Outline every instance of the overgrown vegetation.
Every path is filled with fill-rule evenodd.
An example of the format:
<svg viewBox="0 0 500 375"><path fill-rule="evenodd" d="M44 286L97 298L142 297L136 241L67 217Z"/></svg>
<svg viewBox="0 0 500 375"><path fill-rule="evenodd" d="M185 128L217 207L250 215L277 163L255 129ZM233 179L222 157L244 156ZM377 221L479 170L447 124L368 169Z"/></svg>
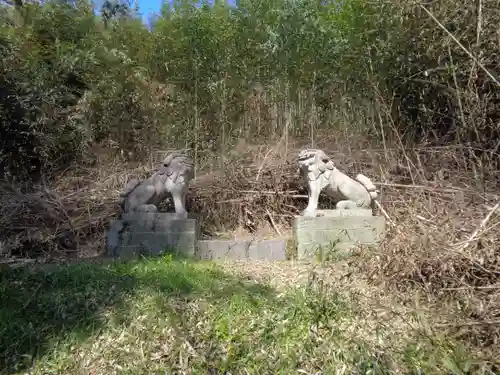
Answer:
<svg viewBox="0 0 500 375"><path fill-rule="evenodd" d="M90 2L27 4L2 8L1 50L2 64L2 169L13 179L48 176L71 160L80 160L89 145L111 139L119 149L145 154L159 147L193 147L199 159L208 152L224 150L238 138L267 139L285 135L315 139L316 131L337 129L343 117L339 111L363 111L362 122L343 124L351 134L355 125L372 140L394 136L391 127L407 142L447 144L459 141L475 149L487 149L489 154L496 152L498 82L495 77L497 45L498 3L490 0L468 6L455 13L455 4L443 2L425 6L409 2L385 1L371 3L349 0L341 6L334 2L276 0L268 2L241 2L235 8L218 1L212 5L181 1L170 6L166 3L149 31L135 13L122 11L124 4L106 2L101 17L96 16Z"/></svg>
<svg viewBox="0 0 500 375"><path fill-rule="evenodd" d="M384 310L392 320L392 326L384 319L374 322L368 309L359 309L356 304L357 299L350 291L344 294L324 285L320 275L310 279L306 285L280 293L268 284L243 281L210 264L193 264L164 258L123 264L83 264L42 270L24 269L3 272L0 277L0 288L6 297L0 309L0 363L6 374L21 374L28 366L33 374L58 373L84 374L163 373L196 374L244 374L317 373L332 374L339 371L362 374L413 373L488 373L488 367L471 362L461 347L452 341L405 328L417 319L408 315L407 321L398 319L395 307Z"/></svg>
<svg viewBox="0 0 500 375"><path fill-rule="evenodd" d="M144 176L165 150L185 148L196 158L197 174L188 202L205 234L212 236L241 229L254 235L267 225L272 233L288 234L292 217L303 208L305 191L297 177L295 156L301 146L322 148L350 175L361 171L382 186L382 205L391 219L387 239L380 252L365 253L350 265L352 274L407 306L417 304L432 311L432 324L446 338L454 337L497 373L500 330L500 257L498 232L500 119L499 45L500 3L496 0L475 0L463 5L449 0L426 3L400 0L323 2L308 0L239 1L233 8L221 1L196 3L187 0L165 5L148 29L135 10L120 2L107 2L96 16L92 4L83 0L74 2L50 1L39 3L17 1L0 6L0 252L7 257L79 257L102 251L104 226L117 214L116 196L130 175ZM468 373L465 367L452 373ZM425 373L444 373L430 369Z"/></svg>

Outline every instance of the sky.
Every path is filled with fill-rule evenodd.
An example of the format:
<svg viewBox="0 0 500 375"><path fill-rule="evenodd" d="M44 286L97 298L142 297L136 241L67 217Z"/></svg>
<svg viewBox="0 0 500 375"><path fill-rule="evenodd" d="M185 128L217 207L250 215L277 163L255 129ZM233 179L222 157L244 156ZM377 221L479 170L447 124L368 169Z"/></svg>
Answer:
<svg viewBox="0 0 500 375"><path fill-rule="evenodd" d="M139 10L142 14L142 19L147 22L147 21L151 15L160 13L160 10L163 3L163 0L137 0L138 6L139 6Z"/></svg>
<svg viewBox="0 0 500 375"><path fill-rule="evenodd" d="M136 0L139 7L139 10L142 15L142 18L145 23L148 23L149 17L155 14L159 14L164 0L138 0ZM234 4L234 0L229 0L229 4ZM172 0L165 0L169 2L170 3L172 3Z"/></svg>

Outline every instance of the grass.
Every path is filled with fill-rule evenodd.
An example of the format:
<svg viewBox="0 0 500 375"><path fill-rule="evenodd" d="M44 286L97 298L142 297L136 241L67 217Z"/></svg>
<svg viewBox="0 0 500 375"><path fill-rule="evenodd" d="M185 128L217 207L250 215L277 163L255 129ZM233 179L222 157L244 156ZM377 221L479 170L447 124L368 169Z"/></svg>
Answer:
<svg viewBox="0 0 500 375"><path fill-rule="evenodd" d="M317 275L301 286L276 289L268 283L246 280L210 262L192 262L165 257L124 263L67 265L44 269L24 268L2 270L0 274L0 369L3 374L319 374L451 374L488 373L486 365L473 362L469 353L448 338L424 336L418 329L410 334L397 333L401 326L391 317L386 324L382 319L369 318L374 312L371 308L363 311L354 293L329 286Z"/></svg>

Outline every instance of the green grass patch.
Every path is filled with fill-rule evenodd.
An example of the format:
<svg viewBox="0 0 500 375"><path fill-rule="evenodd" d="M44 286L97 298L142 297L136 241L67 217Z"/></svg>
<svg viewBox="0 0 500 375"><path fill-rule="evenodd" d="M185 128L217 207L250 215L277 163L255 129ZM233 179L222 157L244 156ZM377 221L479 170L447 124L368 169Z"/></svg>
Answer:
<svg viewBox="0 0 500 375"><path fill-rule="evenodd" d="M179 261L167 257L104 265L81 264L40 270L27 268L2 270L0 274L0 369L6 374L199 374L382 374L395 373L418 374L465 374L481 367L463 357L458 358L448 344L442 345L436 342L410 343L400 348L370 340L354 324L356 315L348 301L334 290L319 283L312 283L280 293L266 285L240 280L223 272L213 263ZM379 328L374 326L372 334L377 337Z"/></svg>

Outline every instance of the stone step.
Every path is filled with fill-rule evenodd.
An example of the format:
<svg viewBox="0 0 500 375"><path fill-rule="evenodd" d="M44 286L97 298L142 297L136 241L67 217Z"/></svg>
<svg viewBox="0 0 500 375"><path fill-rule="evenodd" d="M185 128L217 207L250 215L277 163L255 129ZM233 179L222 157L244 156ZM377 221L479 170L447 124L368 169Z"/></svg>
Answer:
<svg viewBox="0 0 500 375"><path fill-rule="evenodd" d="M243 259L277 261L286 260L286 241L282 239L275 239L271 240L199 240L197 243L196 258L207 260L223 260L227 259L234 260L245 260Z"/></svg>

